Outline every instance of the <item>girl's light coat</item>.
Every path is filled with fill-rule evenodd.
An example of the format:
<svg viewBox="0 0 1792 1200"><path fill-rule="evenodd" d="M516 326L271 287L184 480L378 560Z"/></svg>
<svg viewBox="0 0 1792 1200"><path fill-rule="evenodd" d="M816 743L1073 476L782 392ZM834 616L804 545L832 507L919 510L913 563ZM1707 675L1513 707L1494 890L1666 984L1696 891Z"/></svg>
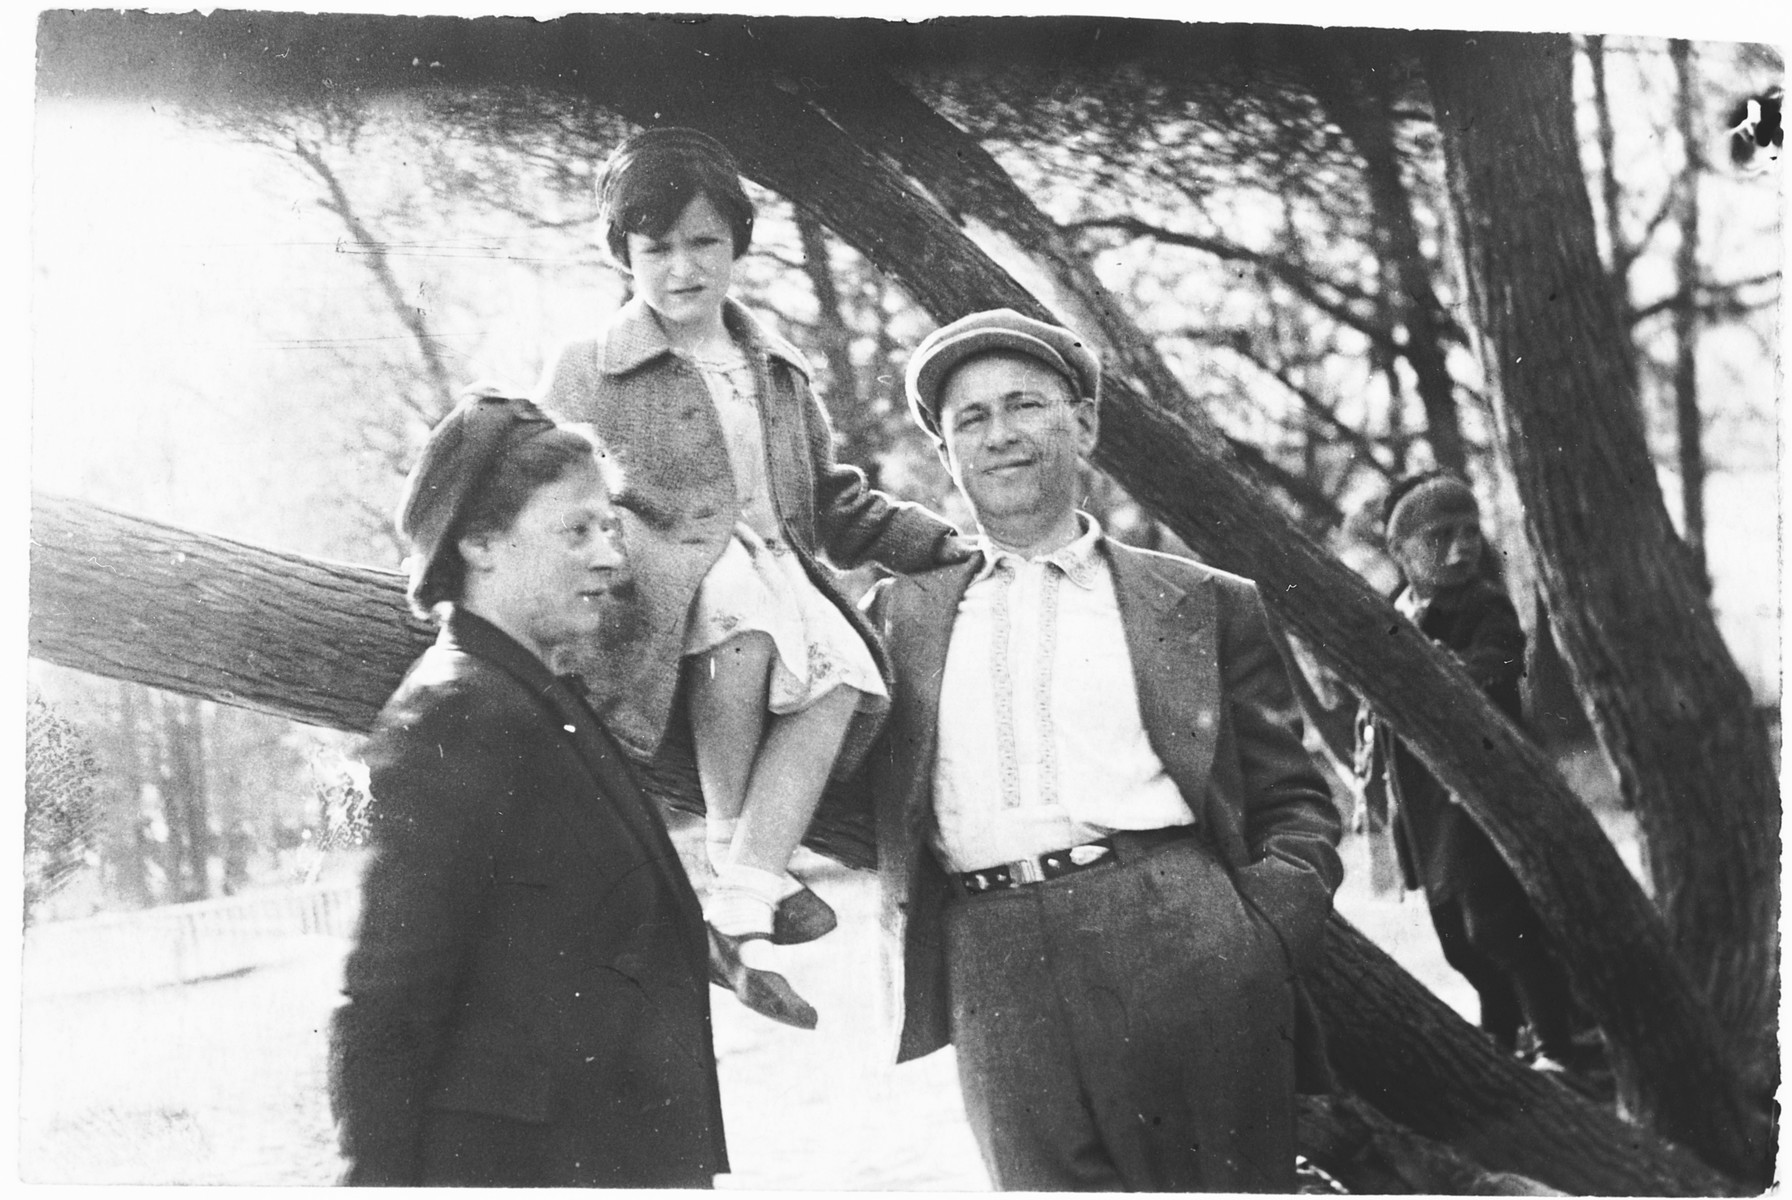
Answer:
<svg viewBox="0 0 1792 1200"><path fill-rule="evenodd" d="M618 497L643 618L624 644L603 647L600 693L594 696L609 727L635 754L652 754L662 745L671 724L688 613L699 584L725 548L739 514L736 487L719 418L698 369L674 352L652 311L638 298L623 307L599 337L569 345L549 374L541 402L566 419L594 425L624 474ZM869 643L888 687L889 663L866 622L841 591L827 562L848 569L873 560L901 574L932 565L950 526L919 505L892 500L868 486L860 470L834 461L830 423L810 384L810 368L800 352L762 327L738 302L728 300L723 318L756 372L769 485L781 528L814 580ZM859 726L848 736L848 755L836 771L850 769L852 752L866 746L876 730Z"/></svg>

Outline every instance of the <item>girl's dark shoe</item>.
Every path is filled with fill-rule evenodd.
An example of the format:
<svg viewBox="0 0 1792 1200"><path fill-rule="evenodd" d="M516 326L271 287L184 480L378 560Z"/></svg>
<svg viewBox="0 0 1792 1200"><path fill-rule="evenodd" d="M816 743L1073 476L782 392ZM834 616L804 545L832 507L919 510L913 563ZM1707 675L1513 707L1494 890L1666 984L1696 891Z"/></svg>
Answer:
<svg viewBox="0 0 1792 1200"><path fill-rule="evenodd" d="M774 921L770 941L776 945L789 945L805 943L819 938L835 929L838 923L835 911L811 889L805 885L800 890L780 900L774 912Z"/></svg>
<svg viewBox="0 0 1792 1200"><path fill-rule="evenodd" d="M747 966L740 959L740 943L758 935L735 937L724 934L708 926L710 982L731 990L746 1007L775 1021L801 1029L814 1029L819 1021L817 1011L798 995L782 974Z"/></svg>

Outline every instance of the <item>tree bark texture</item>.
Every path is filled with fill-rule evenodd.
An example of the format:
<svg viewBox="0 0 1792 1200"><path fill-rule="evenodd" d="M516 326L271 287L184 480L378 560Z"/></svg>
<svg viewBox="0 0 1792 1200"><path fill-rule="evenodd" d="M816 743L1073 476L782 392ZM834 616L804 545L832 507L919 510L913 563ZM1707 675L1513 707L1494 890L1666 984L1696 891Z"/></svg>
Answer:
<svg viewBox="0 0 1792 1200"><path fill-rule="evenodd" d="M1403 354L1414 369L1418 394L1426 414L1427 438L1436 466L1466 473L1467 453L1456 404L1455 384L1446 364L1448 321L1433 284L1434 268L1424 255L1408 189L1402 176L1400 157L1394 138L1388 77L1391 60L1373 54L1369 44L1334 30L1322 30L1303 40L1308 78L1321 105L1354 146L1363 164L1363 178L1374 216L1386 244L1384 271L1391 266L1392 279L1384 282L1383 291L1397 291L1396 309L1408 332Z"/></svg>
<svg viewBox="0 0 1792 1200"><path fill-rule="evenodd" d="M1221 436L1204 410L1194 403L1144 332L1107 289L1069 236L1021 190L983 145L950 122L883 70L868 69L865 60L818 63L787 49L779 61L801 80L808 99L827 112L855 141L896 163L956 220L973 217L1009 239L1042 266L1060 292L1070 326L1092 337L1108 371L1129 374L1163 405L1183 411L1211 438Z"/></svg>
<svg viewBox="0 0 1792 1200"><path fill-rule="evenodd" d="M1096 461L1210 562L1255 578L1276 615L1303 636L1345 683L1374 700L1444 783L1458 792L1510 860L1568 958L1577 983L1618 1052L1621 1085L1633 1104L1721 1165L1737 1167L1736 1146L1719 1130L1735 1128L1734 1079L1711 1013L1672 954L1660 922L1597 825L1541 754L1491 707L1452 661L1336 560L1294 528L1196 417L1159 406L1127 373L1110 378ZM816 110L717 45L680 43L686 25L633 18L579 17L552 23L396 18L336 18L227 14L150 23L127 14L78 13L57 19L60 43L45 48L44 85L63 90L201 93L215 103L245 88L316 90L322 77L338 88L386 90L411 86L527 85L576 93L640 122L693 124L730 143L749 174L809 209L943 321L1000 304L1048 317L1039 303L965 238L945 213Z"/></svg>
<svg viewBox="0 0 1792 1200"><path fill-rule="evenodd" d="M1226 444L1251 474L1270 483L1322 527L1336 526L1343 518L1334 500L1303 477L1280 467L1257 449L1228 439L1170 370L1148 335L1101 282L1088 259L1065 231L1032 201L985 148L883 70L862 61L816 61L788 53L772 61L801 80L804 94L855 140L896 164L957 221L972 218L1009 240L1044 269L1068 315L1060 319L1093 341L1107 377L1128 376L1134 388L1187 419L1206 439ZM1028 293L1028 305L1040 303Z"/></svg>
<svg viewBox="0 0 1792 1200"><path fill-rule="evenodd" d="M77 501L39 495L34 504L30 642L32 655L71 667L333 728L363 731L432 633L408 613L400 575L281 553L115 513ZM1722 1192L1726 1181L1687 1153L1667 1146L1505 1056L1345 922L1335 918L1328 933L1329 961L1313 986L1334 1060L1348 1087L1418 1134L1448 1143L1489 1170L1518 1172L1572 1193L1680 1194ZM869 824L829 802L818 814L808 844L850 866L869 869L876 859ZM649 765L648 788L661 802L686 811L701 811L695 773L661 762Z"/></svg>
<svg viewBox="0 0 1792 1200"><path fill-rule="evenodd" d="M1646 832L1659 901L1679 954L1730 1035L1726 1053L1765 1090L1774 1076L1780 808L1767 734L1746 682L1716 630L1695 561L1674 533L1644 440L1618 307L1597 255L1593 215L1579 161L1572 92L1572 46L1566 35L1435 35L1423 39L1476 313L1506 453L1518 485L1527 537L1535 553L1557 638L1601 741Z"/></svg>
<svg viewBox="0 0 1792 1200"><path fill-rule="evenodd" d="M1332 917L1328 930L1326 964L1309 986L1323 1018L1330 1061L1348 1088L1391 1120L1423 1136L1444 1143L1489 1171L1519 1174L1575 1195L1629 1186L1641 1193L1724 1190L1728 1182L1691 1154L1655 1143L1649 1134L1500 1052L1486 1036L1472 1027L1340 916ZM1391 1039L1383 1036L1383 1022L1390 1022L1402 1032Z"/></svg>
<svg viewBox="0 0 1792 1200"><path fill-rule="evenodd" d="M35 496L31 523L30 638L32 655L79 670L257 710L324 727L366 730L412 660L433 640L433 631L410 615L398 574L264 550L234 541L113 513L75 500Z"/></svg>
<svg viewBox="0 0 1792 1200"><path fill-rule="evenodd" d="M1396 1124L1356 1097L1347 1094L1297 1096L1297 1143L1303 1156L1354 1194L1499 1195L1563 1195L1567 1194L1524 1176L1487 1170L1444 1143L1428 1139Z"/></svg>

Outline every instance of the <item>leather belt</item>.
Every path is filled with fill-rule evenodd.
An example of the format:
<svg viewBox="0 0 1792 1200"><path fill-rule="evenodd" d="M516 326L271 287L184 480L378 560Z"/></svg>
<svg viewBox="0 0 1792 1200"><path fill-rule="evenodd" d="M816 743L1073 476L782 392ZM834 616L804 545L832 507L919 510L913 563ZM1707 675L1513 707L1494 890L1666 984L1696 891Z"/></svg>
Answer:
<svg viewBox="0 0 1792 1200"><path fill-rule="evenodd" d="M1119 831L1094 841L1029 858L953 875L959 889L968 895L1017 888L1047 881L1117 861L1123 854L1127 856L1194 835L1197 828L1191 824L1141 831Z"/></svg>

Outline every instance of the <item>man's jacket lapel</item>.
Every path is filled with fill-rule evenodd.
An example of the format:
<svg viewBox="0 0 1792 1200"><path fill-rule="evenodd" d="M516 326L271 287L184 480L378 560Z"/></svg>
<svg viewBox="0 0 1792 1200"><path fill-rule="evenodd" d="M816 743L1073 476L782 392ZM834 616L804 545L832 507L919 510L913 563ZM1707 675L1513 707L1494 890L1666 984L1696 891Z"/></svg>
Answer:
<svg viewBox="0 0 1792 1200"><path fill-rule="evenodd" d="M893 749L900 766L897 794L886 798L894 807L879 812L879 842L883 845L886 833L894 833L911 853L920 838L930 832L931 786L937 746L941 688L953 624L961 599L983 561L979 559L899 580L892 589L890 609L882 629L896 668L901 710L895 735L902 740Z"/></svg>
<svg viewBox="0 0 1792 1200"><path fill-rule="evenodd" d="M1108 540L1107 545L1117 599L1129 649L1142 718L1151 744L1199 821L1207 818L1202 810L1222 720L1217 611L1212 582L1200 578L1186 586L1157 571L1147 555Z"/></svg>
<svg viewBox="0 0 1792 1200"><path fill-rule="evenodd" d="M930 1052L949 1041L942 914L949 887L942 869L925 847L933 832L932 785L937 750L941 687L952 630L960 601L982 562L980 556L970 562L895 579L885 587L872 608L872 616L886 640L896 672L895 704L877 752L888 757L874 765L876 831L883 898L881 919L900 954L886 964L905 1013L898 1030L897 1061L904 1061Z"/></svg>

